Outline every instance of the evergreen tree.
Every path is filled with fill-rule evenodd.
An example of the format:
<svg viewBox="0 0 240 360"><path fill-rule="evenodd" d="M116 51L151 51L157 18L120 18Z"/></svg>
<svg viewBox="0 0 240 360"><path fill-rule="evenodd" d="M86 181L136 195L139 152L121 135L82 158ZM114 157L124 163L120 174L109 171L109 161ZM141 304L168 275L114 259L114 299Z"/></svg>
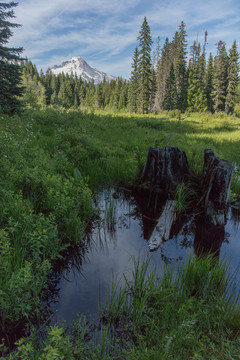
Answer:
<svg viewBox="0 0 240 360"><path fill-rule="evenodd" d="M149 110L151 113L154 109L155 100L157 88L156 79L156 71L154 66L152 66L151 84L151 88L149 100Z"/></svg>
<svg viewBox="0 0 240 360"><path fill-rule="evenodd" d="M189 111L197 112L198 111L202 112L207 110L207 99L205 94L204 85L205 63L205 45L204 43L202 55L201 52L201 46L198 41L194 41L193 45L191 46L191 50L189 63L188 70L188 77L187 100L187 107Z"/></svg>
<svg viewBox="0 0 240 360"><path fill-rule="evenodd" d="M74 78L73 89L74 105L75 108L77 108L80 104L79 94L80 84L79 80L76 74L75 74Z"/></svg>
<svg viewBox="0 0 240 360"><path fill-rule="evenodd" d="M176 109L177 105L177 94L176 81L173 63L172 62L169 75L166 82L165 94L163 102L163 109L166 110L172 110Z"/></svg>
<svg viewBox="0 0 240 360"><path fill-rule="evenodd" d="M112 91L112 95L110 100L111 108L115 110L118 110L119 108L120 100L120 96L123 89L123 80L120 76L115 83L114 90ZM124 99L121 99L121 103L122 101Z"/></svg>
<svg viewBox="0 0 240 360"><path fill-rule="evenodd" d="M84 100L86 96L86 82L83 81L81 77L80 77L78 81L79 83L78 93L80 105L81 107L81 105Z"/></svg>
<svg viewBox="0 0 240 360"><path fill-rule="evenodd" d="M146 17L145 17L137 40L139 41L139 73L138 71L139 77L139 108L141 113L147 113L149 109L150 96L151 92L151 73L152 75L151 68L152 68L151 61L151 51L152 39L149 26Z"/></svg>
<svg viewBox="0 0 240 360"><path fill-rule="evenodd" d="M136 47L134 52L132 65L132 69L129 87L129 92L128 103L130 111L134 112L136 113L138 109L138 105L139 85L139 72L138 74L139 68L138 69L139 63L139 52L137 47Z"/></svg>
<svg viewBox="0 0 240 360"><path fill-rule="evenodd" d="M93 80L87 84L86 87L86 94L84 100L82 102L83 106L90 107L92 109L94 109L94 105L95 89L94 80Z"/></svg>
<svg viewBox="0 0 240 360"><path fill-rule="evenodd" d="M57 76L53 75L51 79L50 86L52 90L52 93L50 99L50 104L53 105L57 105L58 103L58 95L60 87L60 80L59 76ZM50 76L50 74L47 74L47 76Z"/></svg>
<svg viewBox="0 0 240 360"><path fill-rule="evenodd" d="M127 96L128 90L126 84L125 82L122 88L120 93L119 100L118 109L121 110L125 109L127 105Z"/></svg>
<svg viewBox="0 0 240 360"><path fill-rule="evenodd" d="M227 90L227 76L228 58L225 46L225 44L223 41L219 41L217 47L217 54L214 59L213 82L213 90L214 110L217 111L223 111L225 110L225 106Z"/></svg>
<svg viewBox="0 0 240 360"><path fill-rule="evenodd" d="M235 40L229 53L228 74L228 80L227 93L225 107L225 111L228 113L233 113L234 109L234 105L236 102L238 84L239 76L238 78L239 66L238 59L239 55L237 49L237 45Z"/></svg>
<svg viewBox="0 0 240 360"><path fill-rule="evenodd" d="M68 108L74 105L74 98L71 83L70 77L67 73L66 75L61 74L60 81L60 87L58 95L58 104L66 108Z"/></svg>
<svg viewBox="0 0 240 360"><path fill-rule="evenodd" d="M207 99L205 95L201 86L199 78L198 79L197 68L190 62L188 72L188 96L187 101L188 109L189 111L198 112L203 112L207 110Z"/></svg>
<svg viewBox="0 0 240 360"><path fill-rule="evenodd" d="M13 113L21 109L21 105L20 101L17 97L22 95L23 90L20 86L21 82L21 69L18 63L21 59L19 54L24 50L21 48L11 48L5 47L9 39L13 34L10 28L16 28L20 26L19 24L13 23L7 20L14 17L13 7L17 6L16 2L4 3L0 2L0 108L4 112L9 113Z"/></svg>
<svg viewBox="0 0 240 360"><path fill-rule="evenodd" d="M204 43L202 53L199 57L198 64L198 76L201 89L205 92L205 87L206 69L206 53L207 35L207 30L205 33Z"/></svg>
<svg viewBox="0 0 240 360"><path fill-rule="evenodd" d="M166 86L167 79L168 79L171 66L172 62L171 61L171 42L170 44L168 38L166 38L164 45L161 52L161 56L157 64L156 85L156 94L155 99L154 110L158 111L162 109L163 107L163 102L165 98Z"/></svg>
<svg viewBox="0 0 240 360"><path fill-rule="evenodd" d="M96 106L98 109L102 109L104 105L103 92L103 88L102 83L98 83L96 87L95 96L95 102Z"/></svg>
<svg viewBox="0 0 240 360"><path fill-rule="evenodd" d="M43 85L45 89L46 103L46 105L50 105L51 103L51 97L53 93L53 90L51 85L53 76L52 73L44 75L42 71L40 73L40 81Z"/></svg>
<svg viewBox="0 0 240 360"><path fill-rule="evenodd" d="M208 111L214 112L213 111L213 96L212 98L213 92L213 57L211 53L209 55L206 73L205 78L205 92L207 101L207 105Z"/></svg>
<svg viewBox="0 0 240 360"><path fill-rule="evenodd" d="M187 48L186 36L185 25L182 21L178 32L176 32L173 44L174 60L174 67L176 80L176 84L178 97L178 104L177 106L179 110L184 111L187 105L187 65L186 60L187 52L186 48Z"/></svg>

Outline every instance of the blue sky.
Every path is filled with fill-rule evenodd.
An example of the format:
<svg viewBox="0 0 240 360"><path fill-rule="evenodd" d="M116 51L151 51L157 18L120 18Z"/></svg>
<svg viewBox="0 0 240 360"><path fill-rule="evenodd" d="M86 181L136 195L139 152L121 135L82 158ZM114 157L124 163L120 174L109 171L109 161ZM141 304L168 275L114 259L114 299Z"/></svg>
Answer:
<svg viewBox="0 0 240 360"><path fill-rule="evenodd" d="M137 43L136 39L145 15L151 28L151 34L155 44L158 36L160 36L162 46L167 35L171 41L181 21L185 22L186 26L188 46L198 37L202 43L206 29L208 33L208 40L207 51L215 53L216 43L220 40L225 41L227 50L231 47L234 40L238 41L238 48L240 52L240 0L148 0L43 0L39 1L33 0L19 0L19 4L15 9L16 22L23 25L16 30L9 43L12 46L24 46L24 54L40 69L46 70L47 68L76 56L84 58L91 66L115 76L130 77L132 56Z"/></svg>

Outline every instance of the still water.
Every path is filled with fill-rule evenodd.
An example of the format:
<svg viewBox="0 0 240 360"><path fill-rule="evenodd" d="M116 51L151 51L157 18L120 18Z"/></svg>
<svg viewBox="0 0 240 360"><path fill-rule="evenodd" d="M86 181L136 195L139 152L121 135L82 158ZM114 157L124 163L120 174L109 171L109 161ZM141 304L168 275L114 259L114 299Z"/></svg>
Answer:
<svg viewBox="0 0 240 360"><path fill-rule="evenodd" d="M118 276L120 284L124 284L124 276L129 277L133 268L134 259L150 257L150 270L157 267L160 277L166 265L173 267L177 272L177 267L182 266L186 262L190 255L200 251L204 252L213 251L218 258L230 261L230 271L234 272L238 267L240 263L240 213L233 208L229 209L225 226L213 227L204 222L199 216L188 216L177 220L171 230L169 241L163 241L155 251L149 253L148 244L149 238L158 237L158 229L157 222L162 210L162 205L155 211L151 211L146 205L146 201L134 198L131 192L123 189L117 192L113 190L103 192L97 201L100 209L99 217L91 226L84 240L84 244L76 246L74 250L70 252L66 262L57 265L55 271L55 278L51 280L52 287L48 300L50 312L50 323L55 324L63 321L68 326L77 317L77 313L85 314L89 320L97 320L99 315L99 309L107 300L109 287L114 277Z"/></svg>

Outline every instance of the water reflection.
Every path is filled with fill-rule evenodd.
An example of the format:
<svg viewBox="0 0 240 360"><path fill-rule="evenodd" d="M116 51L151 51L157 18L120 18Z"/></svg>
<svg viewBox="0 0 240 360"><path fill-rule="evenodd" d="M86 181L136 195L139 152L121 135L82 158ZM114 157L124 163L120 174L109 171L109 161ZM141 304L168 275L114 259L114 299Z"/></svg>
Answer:
<svg viewBox="0 0 240 360"><path fill-rule="evenodd" d="M194 244L194 248L195 254L199 256L202 255L212 254L215 258L219 258L220 254L220 250L223 242L225 233L224 226L215 226L211 224L203 217L198 217L196 221L196 226Z"/></svg>
<svg viewBox="0 0 240 360"><path fill-rule="evenodd" d="M89 228L83 243L70 250L68 256L56 264L54 290L48 300L48 305L52 315L49 323L54 323L65 320L67 325L75 319L77 313L85 313L90 320L98 319L99 308L107 299L109 287L114 276L118 275L120 284L124 284L124 276L130 276L133 266L133 257L149 255L148 242L152 236L159 236L156 226L163 209L165 199L159 199L160 206L156 208L148 197L140 198L122 190L118 192L105 192L98 198L100 210L99 218ZM157 266L159 277L163 273L165 264L182 265L188 258L190 254L204 254L210 251L217 257L231 257L233 248L234 255L233 268L239 265L240 246L238 241L240 237L239 216L230 211L228 221L225 227L214 227L206 223L204 219L190 215L176 220L172 226L169 239L162 242L158 249L151 253L150 270Z"/></svg>
<svg viewBox="0 0 240 360"><path fill-rule="evenodd" d="M236 232L239 228L240 224L240 208L239 206L235 206L233 205L231 209L231 218L232 224L236 230Z"/></svg>

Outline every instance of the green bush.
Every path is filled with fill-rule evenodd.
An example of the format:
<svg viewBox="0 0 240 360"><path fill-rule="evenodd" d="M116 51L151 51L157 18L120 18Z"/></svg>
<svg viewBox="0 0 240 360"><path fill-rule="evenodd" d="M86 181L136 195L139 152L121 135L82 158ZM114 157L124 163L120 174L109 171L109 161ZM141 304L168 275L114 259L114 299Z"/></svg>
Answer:
<svg viewBox="0 0 240 360"><path fill-rule="evenodd" d="M234 105L234 115L237 115L235 116L240 117L240 103L238 103Z"/></svg>

